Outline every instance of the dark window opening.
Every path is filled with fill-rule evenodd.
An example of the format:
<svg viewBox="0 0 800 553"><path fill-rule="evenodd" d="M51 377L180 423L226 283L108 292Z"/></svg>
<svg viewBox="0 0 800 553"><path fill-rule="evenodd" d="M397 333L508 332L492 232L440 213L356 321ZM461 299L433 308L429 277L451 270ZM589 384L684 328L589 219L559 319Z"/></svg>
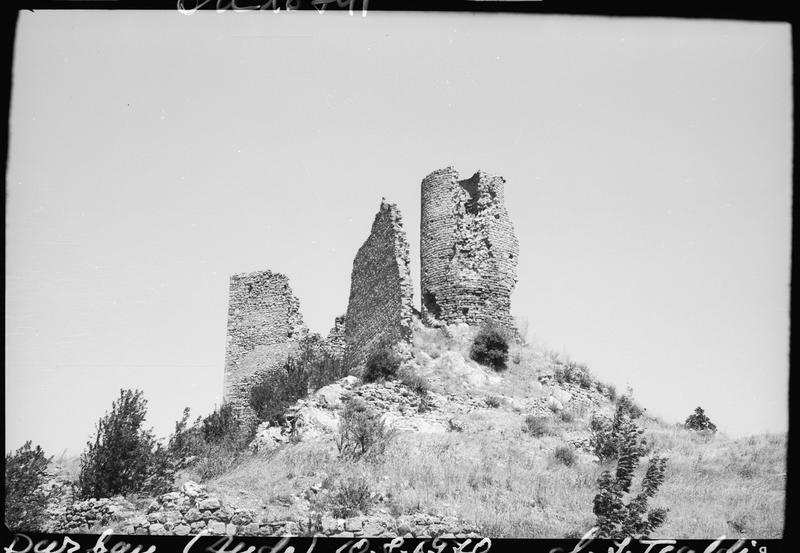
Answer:
<svg viewBox="0 0 800 553"><path fill-rule="evenodd" d="M470 179L459 181L459 185L468 193L469 198L465 203L465 210L469 213L474 215L478 213L480 209L478 201L480 197L478 186L479 182L479 174L477 173L470 178Z"/></svg>
<svg viewBox="0 0 800 553"><path fill-rule="evenodd" d="M438 319L441 315L441 307L438 305L435 294L429 291L424 291L422 295L422 300L425 310Z"/></svg>

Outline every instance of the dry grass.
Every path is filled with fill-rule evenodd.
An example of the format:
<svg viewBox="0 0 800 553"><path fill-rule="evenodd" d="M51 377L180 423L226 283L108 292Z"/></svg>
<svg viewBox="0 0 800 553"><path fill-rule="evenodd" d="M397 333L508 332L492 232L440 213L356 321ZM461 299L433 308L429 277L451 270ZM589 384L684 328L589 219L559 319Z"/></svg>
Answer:
<svg viewBox="0 0 800 553"><path fill-rule="evenodd" d="M381 462L352 464L340 459L331 442L293 444L268 456L252 456L228 474L211 481L208 486L226 498L255 508L270 503L269 511L277 509L281 501L314 485L357 471L365 476L373 491L384 494L384 508L395 514L421 512L455 515L477 526L485 535L493 537L560 537L581 535L593 526L592 504L600 471L614 467L597 465L587 454L579 454L573 466L566 466L555 457L554 451L565 443L558 434L585 426L585 420L566 423L553 418L554 434L537 438L523 432L524 415L501 409L478 410L464 417L464 432L427 435L403 434ZM726 521L745 527L748 538L775 538L782 534L785 473L785 436L764 436L734 441L719 435L708 437L647 420L647 433L657 450L669 456L666 481L650 505L670 508L667 522L652 537L699 538L739 535ZM646 459L638 471L643 474ZM640 473L633 488L642 480Z"/></svg>
<svg viewBox="0 0 800 553"><path fill-rule="evenodd" d="M510 399L540 397L548 393L538 382L536 376L551 373L555 356L540 348L515 344L510 347L508 368L495 383L467 391L462 381L452 380L433 362L422 368L445 391L502 399L496 408L479 408L458 417L463 431L440 434L402 434L380 462L354 463L340 459L332 441L291 444L270 454L249 456L225 475L209 481L209 488L229 501L279 515L291 496L298 496L316 483L328 488L345 475L357 472L384 501L378 505L394 515L417 512L454 515L478 527L484 535L492 537L579 537L595 524L592 507L600 472L615 467L596 463L591 455L578 451L574 463L568 467L554 453L572 436L588 434L589 410L576 404L567 406L567 415L549 417L548 432L538 438L523 430L527 413L520 411ZM645 415L639 420L654 451L668 456L666 481L649 504L670 509L666 523L652 537L694 538L739 537L738 527L751 538L778 538L783 530L786 436L760 436L734 441L722 435L701 435ZM468 359L469 335L456 338L439 329L417 328L414 334L414 352L436 359L453 350ZM643 459L632 491L637 492L647 461Z"/></svg>

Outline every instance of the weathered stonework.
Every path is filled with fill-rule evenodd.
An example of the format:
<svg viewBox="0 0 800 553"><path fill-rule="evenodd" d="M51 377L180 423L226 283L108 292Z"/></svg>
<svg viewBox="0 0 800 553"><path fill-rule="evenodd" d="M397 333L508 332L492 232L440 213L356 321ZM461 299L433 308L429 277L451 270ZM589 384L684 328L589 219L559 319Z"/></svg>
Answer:
<svg viewBox="0 0 800 553"><path fill-rule="evenodd" d="M346 318L345 314L335 318L334 325L330 330L325 340L325 346L328 352L329 353L336 356L343 356L346 348L346 342L345 333L346 323L345 325Z"/></svg>
<svg viewBox="0 0 800 553"><path fill-rule="evenodd" d="M232 404L239 415L246 420L253 416L249 403L250 390L257 379L264 373L283 365L302 339L309 334L303 322L298 300L292 293L287 276L269 271L260 271L247 274L233 275L230 280L230 287L224 393L224 402Z"/></svg>
<svg viewBox="0 0 800 553"><path fill-rule="evenodd" d="M496 322L516 335L513 319L510 313L510 298L517 279L516 271L519 246L504 203L504 178L479 171L469 179L461 180L458 173L451 166L434 172L423 179L421 187L421 285L423 318L427 324L446 323L466 323L470 325L479 325L485 322Z"/></svg>
<svg viewBox="0 0 800 553"><path fill-rule="evenodd" d="M383 343L388 345L411 341L413 301L413 289L409 267L409 246L402 225L402 217L396 206L383 200L374 220L370 235L359 250L354 260L351 278L351 287L345 325L346 363L355 368L364 363L368 356Z"/></svg>

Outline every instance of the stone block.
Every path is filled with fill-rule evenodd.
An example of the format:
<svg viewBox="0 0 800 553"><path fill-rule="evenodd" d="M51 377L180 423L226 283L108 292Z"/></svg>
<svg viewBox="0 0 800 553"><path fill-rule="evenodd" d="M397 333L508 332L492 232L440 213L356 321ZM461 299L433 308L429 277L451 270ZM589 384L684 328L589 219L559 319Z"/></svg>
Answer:
<svg viewBox="0 0 800 553"><path fill-rule="evenodd" d="M226 535L226 524L218 521L213 520L208 522L207 527L210 534L215 535Z"/></svg>

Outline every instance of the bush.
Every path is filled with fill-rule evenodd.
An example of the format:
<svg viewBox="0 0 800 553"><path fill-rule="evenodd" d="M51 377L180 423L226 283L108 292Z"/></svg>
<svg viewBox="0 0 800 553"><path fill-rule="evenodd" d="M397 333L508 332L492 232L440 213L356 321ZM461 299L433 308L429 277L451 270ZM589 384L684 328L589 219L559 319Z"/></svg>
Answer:
<svg viewBox="0 0 800 553"><path fill-rule="evenodd" d="M289 406L308 395L309 391L317 389L347 376L347 369L342 359L328 352L322 347L320 338L314 335L301 341L298 352L288 358L282 367L263 372L257 379L250 391L249 403L259 420L279 424L285 423L285 413Z"/></svg>
<svg viewBox="0 0 800 553"><path fill-rule="evenodd" d="M259 420L276 424L282 424L285 420L285 414L289 406L308 394L309 375L301 361L291 356L281 368L271 370L261 373L250 391L249 403Z"/></svg>
<svg viewBox="0 0 800 553"><path fill-rule="evenodd" d="M508 351L509 347L507 338L501 330L492 326L488 326L481 329L476 336L471 347L470 358L479 363L490 367L497 371L507 369Z"/></svg>
<svg viewBox="0 0 800 553"><path fill-rule="evenodd" d="M368 357L362 378L364 382L373 382L381 380L391 379L397 375L400 365L400 360L388 345L383 345L375 351Z"/></svg>
<svg viewBox="0 0 800 553"><path fill-rule="evenodd" d="M409 368L401 368L399 372L400 381L415 393L421 396L425 396L430 389L430 384L426 378L417 372Z"/></svg>
<svg viewBox="0 0 800 553"><path fill-rule="evenodd" d="M371 490L368 480L364 476L358 475L354 475L348 477L338 484L335 494L331 497L332 509L332 515L336 518L347 518L362 514L367 514L374 501L374 495Z"/></svg>
<svg viewBox="0 0 800 553"><path fill-rule="evenodd" d="M350 397L345 400L341 415L338 434L335 438L337 447L341 456L350 459L358 459L363 457L369 459L376 459L382 456L394 438L394 430L388 427L382 419L380 414L359 397Z"/></svg>
<svg viewBox="0 0 800 553"><path fill-rule="evenodd" d="M113 402L111 411L99 420L93 442L87 442L87 448L81 456L81 466L78 484L80 494L84 497L109 497L120 494L135 493L163 493L169 490L173 481L174 469L167 451L156 440L151 430L146 430L142 427L146 414L146 402L141 391L121 390L118 400Z"/></svg>
<svg viewBox="0 0 800 553"><path fill-rule="evenodd" d="M497 396L491 395L485 398L486 405L491 408L496 408L500 407L501 403L501 399Z"/></svg>
<svg viewBox="0 0 800 553"><path fill-rule="evenodd" d="M216 409L203 419L200 424L201 433L204 441L208 443L220 443L230 441L236 438L240 428L240 421L233 408L232 404L226 403Z"/></svg>
<svg viewBox="0 0 800 553"><path fill-rule="evenodd" d="M566 423L570 423L574 421L575 417L574 413L572 411L562 410L559 415L559 417L561 421Z"/></svg>
<svg viewBox="0 0 800 553"><path fill-rule="evenodd" d="M711 433L716 433L717 429L716 425L710 421L702 408L698 406L693 413L685 420L684 427L690 430L699 431L707 431Z"/></svg>
<svg viewBox="0 0 800 553"><path fill-rule="evenodd" d="M554 377L557 382L561 384L568 383L573 383L585 389L590 390L593 386L598 387L590 371L586 365L569 362L569 363L557 365L554 369Z"/></svg>
<svg viewBox="0 0 800 553"><path fill-rule="evenodd" d="M12 531L42 531L46 518L46 505L48 497L42 488L46 481L47 473L47 467L52 457L46 457L44 452L38 445L33 449L31 441L27 442L12 454L8 453L5 458L5 523Z"/></svg>
<svg viewBox="0 0 800 553"><path fill-rule="evenodd" d="M214 477L226 472L235 465L254 437L255 424L246 424L241 421L230 404L224 404L202 419L200 417L189 427L189 408L184 410L182 419L176 423L175 431L170 438L167 450L172 463L177 470L191 466L202 480Z"/></svg>
<svg viewBox="0 0 800 553"><path fill-rule="evenodd" d="M642 481L642 491L625 503L622 498L630 493L633 476L642 456L640 438L635 425L622 427L619 437L619 457L614 477L610 471L604 471L598 480L599 492L594 499L593 511L597 518L598 538L622 539L629 536L638 539L646 538L649 533L666 521L667 510L662 508L648 510L647 501L654 496L664 479L666 459L656 455L652 457Z"/></svg>
<svg viewBox="0 0 800 553"><path fill-rule="evenodd" d="M642 434L643 430L639 429L633 421L638 415L630 396L626 394L620 398L616 406L614 417L610 420L605 417L593 417L590 423L590 443L596 455L601 462L607 462L619 458L622 437L631 433ZM645 440L639 438L637 444L639 453L645 454L648 446Z"/></svg>
<svg viewBox="0 0 800 553"><path fill-rule="evenodd" d="M525 420L525 426L523 430L535 437L541 437L551 433L551 426L548 417L540 416L528 415Z"/></svg>
<svg viewBox="0 0 800 553"><path fill-rule="evenodd" d="M573 448L567 445L561 445L556 448L554 455L555 459L562 463L566 466L570 466L574 465L577 459L576 453Z"/></svg>

